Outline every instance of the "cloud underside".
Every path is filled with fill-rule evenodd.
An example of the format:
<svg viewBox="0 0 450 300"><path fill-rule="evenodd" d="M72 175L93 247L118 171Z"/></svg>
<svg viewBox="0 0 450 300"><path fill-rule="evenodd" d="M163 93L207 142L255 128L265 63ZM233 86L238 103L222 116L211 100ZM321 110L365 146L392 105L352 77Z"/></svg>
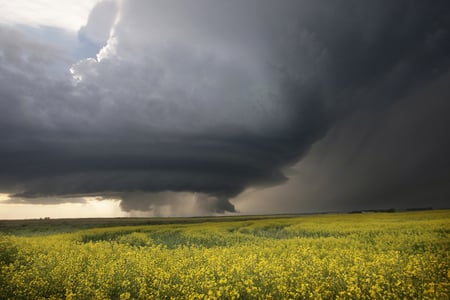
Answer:
<svg viewBox="0 0 450 300"><path fill-rule="evenodd" d="M320 192L298 192L302 197L329 199L330 207L350 202L353 207L364 206L363 197L374 202L372 179L378 181L379 194L407 205L406 194L426 195L430 189L439 190L448 178L449 160L445 157L450 147L444 132L450 127L445 114L449 105L443 100L450 92L435 83L446 78L450 63L449 6L444 0L429 4L420 1L327 3L288 1L277 3L270 1L229 1L225 2L187 1L174 4L163 1L134 1L126 2L102 1L94 9L78 36L80 45L98 50L95 57L73 60L63 50L10 27L0 27L0 165L0 190L30 202L61 201L86 195L121 198L124 211L147 210L168 203L175 207L183 207L183 198L190 198L194 208L217 212L234 211L234 206L228 201L250 187L265 187L278 185L288 180L283 170L299 162L316 162L310 174L329 171L327 179L318 179ZM334 167L341 157L348 160L348 178L357 175L352 198L339 187L348 186ZM321 139L328 149L317 148L310 154L311 147ZM377 175L361 179L362 174L374 171ZM290 197L290 207L303 200ZM418 91L425 86L435 86L426 93ZM345 132L345 138L336 138L336 132ZM394 131L404 140L386 134ZM321 158L331 161L329 165L321 165ZM422 188L412 194L411 185ZM367 151L367 144L378 151ZM449 194L444 188L441 198ZM415 138L413 132L423 132ZM303 173L304 183L309 177Z"/></svg>

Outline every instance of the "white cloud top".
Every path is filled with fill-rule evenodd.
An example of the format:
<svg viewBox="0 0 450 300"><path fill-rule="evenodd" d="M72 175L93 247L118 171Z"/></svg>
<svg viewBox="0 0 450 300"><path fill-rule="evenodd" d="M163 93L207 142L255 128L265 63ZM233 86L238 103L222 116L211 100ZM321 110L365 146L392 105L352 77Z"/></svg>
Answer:
<svg viewBox="0 0 450 300"><path fill-rule="evenodd" d="M71 31L77 31L85 24L89 14L92 9L99 0L11 0L0 0L0 23L15 25L20 24L30 26L46 26L59 28Z"/></svg>

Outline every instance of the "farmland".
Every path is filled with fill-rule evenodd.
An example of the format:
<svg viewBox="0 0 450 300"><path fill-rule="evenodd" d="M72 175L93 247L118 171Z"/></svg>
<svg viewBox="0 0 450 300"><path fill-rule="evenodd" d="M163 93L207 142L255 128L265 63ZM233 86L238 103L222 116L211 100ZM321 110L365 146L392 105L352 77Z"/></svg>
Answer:
<svg viewBox="0 0 450 300"><path fill-rule="evenodd" d="M301 216L243 217L167 219L58 220L0 221L0 299L450 299L450 210L444 210L411 212L352 214L332 214Z"/></svg>

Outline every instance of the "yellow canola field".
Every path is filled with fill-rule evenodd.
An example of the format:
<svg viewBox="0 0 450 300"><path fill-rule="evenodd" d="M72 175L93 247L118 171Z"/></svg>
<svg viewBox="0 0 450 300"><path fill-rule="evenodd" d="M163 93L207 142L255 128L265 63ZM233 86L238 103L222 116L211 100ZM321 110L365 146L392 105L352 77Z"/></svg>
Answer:
<svg viewBox="0 0 450 300"><path fill-rule="evenodd" d="M24 236L12 234L0 234L0 299L450 299L450 210L398 213L344 214L307 216L193 224L183 224L98 228L60 234Z"/></svg>

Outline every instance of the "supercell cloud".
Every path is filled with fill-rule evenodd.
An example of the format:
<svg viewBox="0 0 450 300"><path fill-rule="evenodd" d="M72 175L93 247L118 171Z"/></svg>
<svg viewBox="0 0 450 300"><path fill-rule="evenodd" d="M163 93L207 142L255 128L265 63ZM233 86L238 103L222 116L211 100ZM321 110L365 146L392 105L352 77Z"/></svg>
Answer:
<svg viewBox="0 0 450 300"><path fill-rule="evenodd" d="M235 211L229 200L248 188L276 186L288 180L283 170L299 162L321 162L321 157L333 162L310 167L312 175L327 171L327 180L319 179L312 184L321 186L314 193L305 183L309 175L302 172L304 181L298 188L298 197L290 197L287 207L299 208L303 202L321 198L332 209L342 205L358 208L376 206L378 199L373 193L397 206L428 206L414 198L434 196L438 206L444 204L449 195L449 143L446 134L450 124L447 119L449 92L440 82L447 80L450 64L450 8L446 1L436 1L431 4L420 1L343 2L329 1L136 1L103 1L98 3L76 35L78 55L70 55L63 46L36 38L22 27L0 26L0 191L26 202L70 201L86 195L119 198L124 211L151 209L164 203L183 208L183 198L194 197L196 210L217 212ZM345 176L339 175L335 161L348 160ZM346 137L337 139L339 131ZM353 186L347 183L355 177Z"/></svg>

